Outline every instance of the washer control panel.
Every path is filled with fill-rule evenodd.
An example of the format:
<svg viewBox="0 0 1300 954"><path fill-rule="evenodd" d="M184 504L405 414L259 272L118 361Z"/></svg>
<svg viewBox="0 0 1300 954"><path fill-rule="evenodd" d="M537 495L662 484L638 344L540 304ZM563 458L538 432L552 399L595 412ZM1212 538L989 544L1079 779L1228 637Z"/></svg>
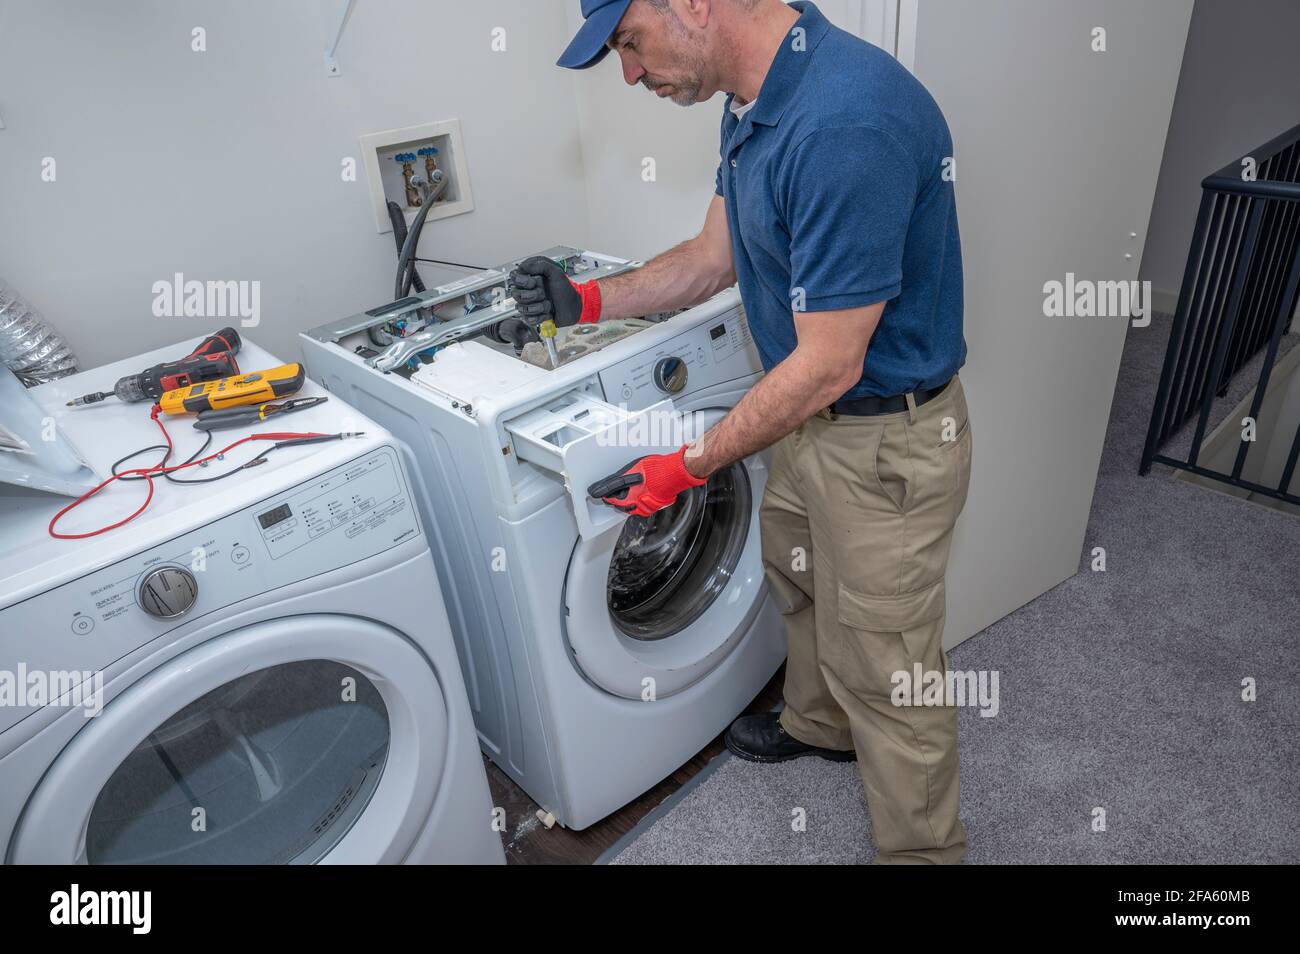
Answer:
<svg viewBox="0 0 1300 954"><path fill-rule="evenodd" d="M101 670L173 628L266 592L364 560L420 535L420 525L396 449L385 446L307 482L125 560L4 609L0 628L0 657L24 662L28 671L86 672ZM38 707L0 707L0 733Z"/></svg>
<svg viewBox="0 0 1300 954"><path fill-rule="evenodd" d="M657 347L605 369L599 376L606 401L636 411L667 398L675 398L708 387L754 374L763 370L746 320L738 307L718 316L713 320L689 329Z"/></svg>

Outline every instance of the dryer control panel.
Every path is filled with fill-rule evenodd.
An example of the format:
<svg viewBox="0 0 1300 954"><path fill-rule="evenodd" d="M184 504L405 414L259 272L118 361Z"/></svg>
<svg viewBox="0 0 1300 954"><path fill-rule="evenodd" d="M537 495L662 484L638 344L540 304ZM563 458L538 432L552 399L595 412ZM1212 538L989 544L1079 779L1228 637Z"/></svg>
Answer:
<svg viewBox="0 0 1300 954"><path fill-rule="evenodd" d="M0 657L22 664L27 672L66 673L65 691L169 631L265 593L358 562L420 536L420 527L397 451L387 445L309 481L125 560L6 608L0 618ZM35 699L30 706L0 706L0 733L47 703Z"/></svg>
<svg viewBox="0 0 1300 954"><path fill-rule="evenodd" d="M633 410L643 409L667 398L678 398L702 389L758 373L763 369L746 320L738 307L719 315L712 321L691 328L655 348L616 364L600 372L599 377L606 401Z"/></svg>

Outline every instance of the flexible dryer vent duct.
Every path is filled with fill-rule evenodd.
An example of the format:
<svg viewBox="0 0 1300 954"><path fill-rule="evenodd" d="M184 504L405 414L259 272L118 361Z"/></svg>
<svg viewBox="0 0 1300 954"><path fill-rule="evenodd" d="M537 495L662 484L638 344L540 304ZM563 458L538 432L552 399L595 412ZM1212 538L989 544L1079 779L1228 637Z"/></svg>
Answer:
<svg viewBox="0 0 1300 954"><path fill-rule="evenodd" d="M78 370L77 361L66 341L30 306L20 294L0 280L0 361L12 371L26 387L33 387L74 373Z"/></svg>

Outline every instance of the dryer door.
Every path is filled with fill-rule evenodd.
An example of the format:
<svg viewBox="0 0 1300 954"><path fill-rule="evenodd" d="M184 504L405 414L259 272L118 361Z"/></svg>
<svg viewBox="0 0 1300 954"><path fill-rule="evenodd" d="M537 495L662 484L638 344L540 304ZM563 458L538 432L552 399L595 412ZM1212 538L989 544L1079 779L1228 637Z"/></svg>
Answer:
<svg viewBox="0 0 1300 954"><path fill-rule="evenodd" d="M647 518L629 517L620 528L593 539L580 539L572 557L566 585L567 633L575 661L588 678L609 692L632 699L663 698L690 686L716 667L744 635L761 605L765 590L758 516L768 470L761 454L717 472L706 485L681 494L675 504ZM690 414L688 434L699 434L718 421L726 411L711 409Z"/></svg>
<svg viewBox="0 0 1300 954"><path fill-rule="evenodd" d="M436 673L409 641L385 626L353 617L314 614L260 623L227 634L174 658L116 697L74 737L52 766L24 810L10 858L18 863L385 863L402 861L428 817L439 786L447 747L448 715Z"/></svg>

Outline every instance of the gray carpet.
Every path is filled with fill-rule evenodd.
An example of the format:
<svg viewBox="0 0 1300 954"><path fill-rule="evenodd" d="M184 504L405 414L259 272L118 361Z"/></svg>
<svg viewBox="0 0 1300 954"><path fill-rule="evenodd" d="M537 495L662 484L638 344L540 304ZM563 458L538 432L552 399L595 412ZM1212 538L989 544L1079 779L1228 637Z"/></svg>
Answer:
<svg viewBox="0 0 1300 954"><path fill-rule="evenodd" d="M960 709L963 820L969 835L968 863L1161 863L1300 862L1300 525L1297 518L1174 479L1165 467L1142 479L1136 471L1170 324L1169 316L1157 316L1148 330L1129 330L1079 574L959 646L951 655L954 668L1001 671L1001 713L982 719L975 708ZM630 841L613 863L851 863L868 861L874 854L857 767L809 758L769 767L725 756L714 772ZM1246 368L1214 411L1217 422L1253 384L1258 371ZM1108 572L1091 573L1086 556L1096 544L1108 550ZM1258 702L1241 701L1241 680L1249 675L1257 680ZM1106 832L1091 831L1093 809L1106 812ZM793 831L791 822L799 808L807 815L806 831ZM1166 445L1170 453L1189 441L1183 433Z"/></svg>

